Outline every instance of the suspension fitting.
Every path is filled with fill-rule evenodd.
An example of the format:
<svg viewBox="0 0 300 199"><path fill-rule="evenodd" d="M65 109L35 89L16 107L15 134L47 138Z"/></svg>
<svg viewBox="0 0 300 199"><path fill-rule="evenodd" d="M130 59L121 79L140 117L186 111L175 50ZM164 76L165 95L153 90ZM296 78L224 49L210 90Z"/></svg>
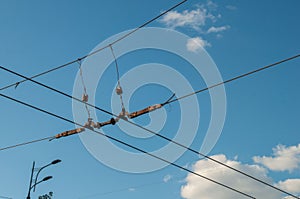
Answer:
<svg viewBox="0 0 300 199"><path fill-rule="evenodd" d="M82 97L82 101L86 103L87 101L88 103L88 94L83 94Z"/></svg>
<svg viewBox="0 0 300 199"><path fill-rule="evenodd" d="M116 88L116 91L117 95L122 95L123 93L123 91L120 85L119 84Z"/></svg>

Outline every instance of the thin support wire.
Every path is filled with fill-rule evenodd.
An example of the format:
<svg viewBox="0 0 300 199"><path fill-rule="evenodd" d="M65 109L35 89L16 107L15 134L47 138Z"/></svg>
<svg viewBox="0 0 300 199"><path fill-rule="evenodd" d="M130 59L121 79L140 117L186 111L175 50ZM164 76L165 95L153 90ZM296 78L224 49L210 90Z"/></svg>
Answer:
<svg viewBox="0 0 300 199"><path fill-rule="evenodd" d="M123 93L120 81L120 76L118 63L113 49L112 44L109 44L109 45L112 55L114 59L116 69L117 79L117 85L118 83L117 89L117 93L120 97L121 107L122 107L122 111L125 111L125 108L123 100L122 93ZM118 90L119 88L119 92Z"/></svg>
<svg viewBox="0 0 300 199"><path fill-rule="evenodd" d="M83 97L83 101L86 102L87 102L88 96L86 86L84 81L82 69L81 65L81 61L80 59L77 61L80 74L80 76L83 88L84 93ZM87 112L88 118L91 118L90 111L87 104L85 102L85 108Z"/></svg>

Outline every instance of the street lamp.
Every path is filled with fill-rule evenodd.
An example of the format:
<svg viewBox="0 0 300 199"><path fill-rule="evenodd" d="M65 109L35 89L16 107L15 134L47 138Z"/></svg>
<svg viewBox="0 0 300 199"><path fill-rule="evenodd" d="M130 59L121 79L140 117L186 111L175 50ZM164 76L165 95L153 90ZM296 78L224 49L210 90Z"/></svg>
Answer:
<svg viewBox="0 0 300 199"><path fill-rule="evenodd" d="M33 184L35 185L30 186L29 191L27 197L27 199L30 199L30 192L32 188L36 186L36 185L41 183L42 182L46 181L53 178L52 176L48 176L39 181L35 183Z"/></svg>
<svg viewBox="0 0 300 199"><path fill-rule="evenodd" d="M33 163L31 174L29 188L27 196L27 199L30 199L30 192L33 187L35 192L35 189L36 185L41 183L42 182L46 181L52 178L52 176L48 176L37 182L38 176L41 171L42 170L47 167L51 165L57 164L58 163L62 161L58 159L56 160L55 160L48 164L40 168L37 173L36 176L34 184L32 186L33 175L35 167L35 160Z"/></svg>
<svg viewBox="0 0 300 199"><path fill-rule="evenodd" d="M57 164L58 163L62 161L59 159L57 159L48 164L44 166L39 169L36 175L35 181L35 185L36 184L38 177L39 173L45 168L51 165ZM37 186L34 186L33 191L34 193L35 191L35 187Z"/></svg>
<svg viewBox="0 0 300 199"><path fill-rule="evenodd" d="M46 177L41 180L37 182L33 185L32 184L31 189L42 182L49 180L53 178L52 176L48 176Z"/></svg>

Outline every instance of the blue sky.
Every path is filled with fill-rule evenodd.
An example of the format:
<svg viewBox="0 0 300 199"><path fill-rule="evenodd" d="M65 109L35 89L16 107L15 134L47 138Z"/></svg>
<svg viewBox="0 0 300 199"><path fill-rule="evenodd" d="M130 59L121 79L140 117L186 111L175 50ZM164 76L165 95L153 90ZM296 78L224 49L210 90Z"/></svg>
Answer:
<svg viewBox="0 0 300 199"><path fill-rule="evenodd" d="M298 87L299 60L296 59L268 70L225 85L227 101L227 109L224 127L217 143L209 155L227 164L245 171L267 182L294 194L300 194L300 144L299 128L300 95ZM88 53L104 40L119 33L136 27L174 5L174 1L85 1L42 1L32 0L24 2L13 1L0 1L0 65L28 76L31 76L75 59ZM16 199L25 197L27 193L32 161L36 161L37 166L42 166L58 158L63 162L45 169L40 176L52 175L53 179L40 185L32 195L34 199L53 190L55 198L103 198L107 199L124 198L184 198L188 199L205 198L242 198L242 196L171 166L153 172L137 174L122 172L107 166L93 157L84 146L78 135L50 142L46 141L6 150L0 151L0 195ZM199 45L204 47L217 66L224 80L299 53L299 1L294 0L284 1L200 1L190 0L173 11L148 26L174 29L189 36L192 42L183 50L191 52L199 50ZM0 148L15 144L53 135L74 128L73 125L7 100L1 97L1 131ZM285 198L282 194L206 160L202 160L196 155L186 151L175 163L183 166L260 198ZM121 56L118 60L121 75L140 65L150 63L159 63L167 65L183 74L195 90L206 87L205 83L184 60L167 52L148 50L134 52ZM27 81L16 89L12 88L0 92L71 119L73 118L72 100ZM129 110L136 110L166 100L171 94L169 88L153 84L142 86L130 99ZM74 64L65 68L37 78L37 80L72 95L78 67ZM111 111L110 100L116 77L114 65L112 63L105 72L97 89L96 105ZM209 95L207 92L197 95L201 116L198 132L190 148L199 150L209 123L211 113ZM116 126L105 127L105 132L141 148L152 151L158 149L168 143L158 138L140 139L125 134ZM177 128L181 112L178 104L174 103L163 111L160 110L152 116L167 115L167 121L160 133L172 138ZM4 71L0 71L0 87L22 80ZM132 121L142 125L146 125L151 121L148 115ZM97 111L97 118L103 122L111 117ZM102 153L114 158L115 154L104 147ZM120 165L125 164L126 159L121 159ZM123 84L124 92L129 85ZM87 82L91 81L91 77L85 77ZM125 150L132 150L116 144ZM127 48L120 42L120 47ZM118 52L118 45L114 51Z"/></svg>

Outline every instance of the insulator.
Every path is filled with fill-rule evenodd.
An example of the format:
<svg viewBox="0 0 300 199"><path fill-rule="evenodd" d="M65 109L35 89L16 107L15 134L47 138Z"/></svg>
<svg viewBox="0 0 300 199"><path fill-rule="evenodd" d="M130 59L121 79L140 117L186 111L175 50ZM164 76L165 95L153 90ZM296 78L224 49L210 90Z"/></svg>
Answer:
<svg viewBox="0 0 300 199"><path fill-rule="evenodd" d="M121 95L123 92L121 86L118 85L116 88L116 91L117 95Z"/></svg>
<svg viewBox="0 0 300 199"><path fill-rule="evenodd" d="M87 94L83 94L82 97L82 101L84 102L88 102L88 95Z"/></svg>
<svg viewBox="0 0 300 199"><path fill-rule="evenodd" d="M128 114L128 117L131 118L131 119L139 116L150 112L160 108L163 106L160 104L156 104L154 105L153 105L141 110Z"/></svg>
<svg viewBox="0 0 300 199"><path fill-rule="evenodd" d="M63 137L70 136L71 135L80 133L84 131L86 129L82 128L79 128L75 129L67 131L64 132L56 135L55 138L57 139Z"/></svg>

